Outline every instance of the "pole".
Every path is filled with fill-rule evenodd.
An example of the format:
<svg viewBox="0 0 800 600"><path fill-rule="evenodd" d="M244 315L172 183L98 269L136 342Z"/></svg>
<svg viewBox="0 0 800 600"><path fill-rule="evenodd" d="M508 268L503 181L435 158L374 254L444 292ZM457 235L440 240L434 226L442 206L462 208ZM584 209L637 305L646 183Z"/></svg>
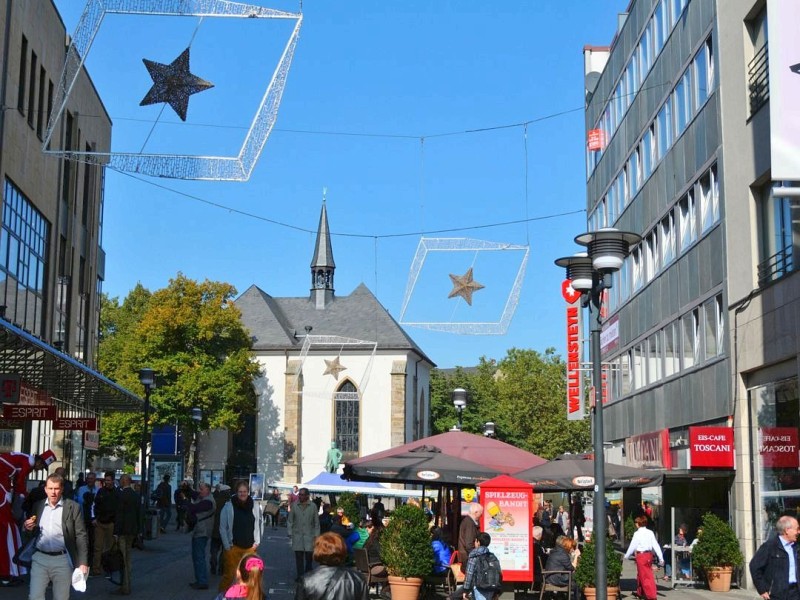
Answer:
<svg viewBox="0 0 800 600"><path fill-rule="evenodd" d="M141 444L141 484L140 488L142 508L142 535L146 535L147 512L149 500L149 480L147 451L149 427L150 395L151 390L149 385L145 385L144 413L143 418L143 428Z"/></svg>
<svg viewBox="0 0 800 600"><path fill-rule="evenodd" d="M594 425L593 429L594 449L594 474L593 537L595 545L595 568L596 600L607 600L606 545L607 527L605 505L604 453L603 448L604 439L603 424L601 342L601 318L600 313L603 276L598 274L594 277L589 308L590 316L591 346L594 392Z"/></svg>

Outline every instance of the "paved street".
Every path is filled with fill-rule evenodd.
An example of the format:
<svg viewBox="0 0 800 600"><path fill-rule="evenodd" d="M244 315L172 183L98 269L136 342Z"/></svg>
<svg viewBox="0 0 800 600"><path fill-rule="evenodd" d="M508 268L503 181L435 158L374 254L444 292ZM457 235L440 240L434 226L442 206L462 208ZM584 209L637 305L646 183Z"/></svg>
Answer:
<svg viewBox="0 0 800 600"><path fill-rule="evenodd" d="M193 579L190 551L190 535L171 531L167 534L146 542L145 550L134 552L133 582L131 598L139 600L211 600L216 597L219 576L210 576L210 588L207 592L190 589L189 584ZM259 554L265 559L265 586L269 594L269 600L286 600L294 595L294 556L290 549L285 528L274 530L266 527ZM751 600L756 596L752 590L735 590L724 596L701 589L681 588L672 590L659 583L659 600L711 600L723 597L738 600ZM72 591L72 600L108 600L116 586L100 576L89 579L86 593L82 594ZM635 565L629 561L625 561L621 585L624 599L634 600L632 593L635 589ZM27 600L28 592L27 585L14 588L0 588L0 600ZM502 595L503 600L512 600L512 595L508 593ZM528 598L539 598L537 594Z"/></svg>

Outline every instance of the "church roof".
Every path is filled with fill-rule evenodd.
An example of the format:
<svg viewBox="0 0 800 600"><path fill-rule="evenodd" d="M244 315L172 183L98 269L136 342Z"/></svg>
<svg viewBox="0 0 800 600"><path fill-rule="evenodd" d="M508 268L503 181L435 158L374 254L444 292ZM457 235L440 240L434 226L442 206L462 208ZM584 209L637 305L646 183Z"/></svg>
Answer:
<svg viewBox="0 0 800 600"><path fill-rule="evenodd" d="M307 326L311 326L310 335L333 335L375 342L379 349L412 350L430 363L435 365L406 333L366 286L362 283L348 296L338 296L320 311L309 297L272 297L254 284L234 301L242 314L242 322L250 332L253 350L299 350L302 346Z"/></svg>
<svg viewBox="0 0 800 600"><path fill-rule="evenodd" d="M333 257L331 239L328 222L326 206L323 201L318 228L314 254L310 267L315 268L322 267L335 268L335 263Z"/></svg>

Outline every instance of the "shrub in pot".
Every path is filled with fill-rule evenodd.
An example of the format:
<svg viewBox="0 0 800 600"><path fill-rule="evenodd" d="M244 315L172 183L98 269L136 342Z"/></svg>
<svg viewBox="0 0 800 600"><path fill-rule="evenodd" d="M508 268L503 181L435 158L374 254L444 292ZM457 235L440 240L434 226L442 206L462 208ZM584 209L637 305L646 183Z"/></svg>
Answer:
<svg viewBox="0 0 800 600"><path fill-rule="evenodd" d="M342 508L345 516L353 525L358 525L360 518L360 512L356 495L351 492L344 492L338 496L337 508Z"/></svg>
<svg viewBox="0 0 800 600"><path fill-rule="evenodd" d="M399 507L391 513L390 521L380 537L381 558L390 576L404 578L423 578L432 572L434 561L434 556L428 526L428 520L423 510L416 506L406 504Z"/></svg>
<svg viewBox="0 0 800 600"><path fill-rule="evenodd" d="M702 532L692 550L692 559L693 567L701 571L706 577L711 591L728 591L730 587L730 578L733 569L742 565L744 561L738 538L732 528L724 521L712 513L706 513L703 517Z"/></svg>
<svg viewBox="0 0 800 600"><path fill-rule="evenodd" d="M594 589L596 586L595 574L596 564L596 541L593 536L590 541L586 542L583 546L574 577L577 587L585 591L587 588ZM615 551L611 537L605 540L606 548L606 564L607 588L618 588L623 566L622 559L622 555Z"/></svg>

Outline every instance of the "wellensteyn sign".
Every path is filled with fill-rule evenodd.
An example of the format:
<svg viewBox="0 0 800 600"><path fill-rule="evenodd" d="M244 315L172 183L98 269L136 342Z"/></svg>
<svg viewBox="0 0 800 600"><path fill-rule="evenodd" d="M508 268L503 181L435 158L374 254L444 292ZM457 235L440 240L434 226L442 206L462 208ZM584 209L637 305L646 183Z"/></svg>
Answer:
<svg viewBox="0 0 800 600"><path fill-rule="evenodd" d="M567 398L567 420L582 420L585 415L584 388L581 370L582 346L581 294L572 288L570 280L565 280L562 284L562 295L566 302L567 361L566 370Z"/></svg>

